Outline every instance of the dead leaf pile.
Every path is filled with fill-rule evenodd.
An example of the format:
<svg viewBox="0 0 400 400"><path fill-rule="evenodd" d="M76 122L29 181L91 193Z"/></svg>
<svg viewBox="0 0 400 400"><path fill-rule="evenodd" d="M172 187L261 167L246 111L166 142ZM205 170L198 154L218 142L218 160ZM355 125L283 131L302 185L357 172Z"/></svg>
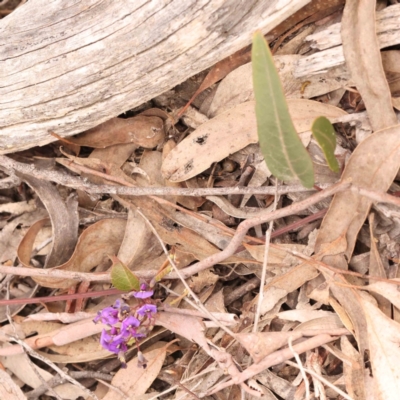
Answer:
<svg viewBox="0 0 400 400"><path fill-rule="evenodd" d="M400 226L399 200L400 132L397 115L399 88L399 50L385 48L399 43L400 5L395 4L376 10L376 1L314 0L267 35L273 43L274 60L280 75L294 125L314 164L316 187L312 191L277 181L266 166L259 150L249 49L244 49L213 67L198 88L187 82L152 101L153 107L141 113L131 110L128 118L117 117L72 138L64 139L53 133L58 142L13 155L7 165L7 157L0 156L2 179L0 189L1 322L0 333L0 399L154 399L207 398L230 399L254 398L283 399L398 399L400 391L400 298L399 294ZM153 331L126 352L126 370L115 355L99 345L100 332L110 327L93 324L94 315L123 295L111 286L110 267L115 256L142 280L149 282L157 273L160 278L154 289L158 310ZM329 169L319 145L310 137L312 122L321 115L334 123L338 144L334 153L342 170L334 173ZM155 195L141 196L124 193L123 189L153 188ZM273 220L274 226L269 243L265 233ZM63 365L64 374L54 370Z"/></svg>

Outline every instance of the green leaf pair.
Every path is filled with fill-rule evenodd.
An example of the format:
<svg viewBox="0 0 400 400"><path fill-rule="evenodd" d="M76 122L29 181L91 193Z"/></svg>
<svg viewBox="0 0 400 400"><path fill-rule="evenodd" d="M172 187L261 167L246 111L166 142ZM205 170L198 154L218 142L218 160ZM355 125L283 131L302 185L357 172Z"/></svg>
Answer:
<svg viewBox="0 0 400 400"><path fill-rule="evenodd" d="M282 85L267 43L260 32L255 32L253 39L252 54L253 82L256 105L256 114L259 140L261 149L268 167L277 178L286 181L298 180L307 188L312 188L314 184L314 173L313 164L310 156L304 147L296 131L290 116ZM314 121L312 131L314 136L324 152L331 170L337 171L339 167L334 155L336 143L336 138L333 127L327 118L321 117Z"/></svg>

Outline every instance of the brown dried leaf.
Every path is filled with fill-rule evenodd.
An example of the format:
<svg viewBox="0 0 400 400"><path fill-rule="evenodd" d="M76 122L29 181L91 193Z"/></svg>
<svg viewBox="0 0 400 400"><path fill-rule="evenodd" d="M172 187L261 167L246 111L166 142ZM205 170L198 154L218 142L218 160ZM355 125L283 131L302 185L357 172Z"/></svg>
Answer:
<svg viewBox="0 0 400 400"><path fill-rule="evenodd" d="M134 271L139 270L147 264L156 258L163 252L159 241L155 238L153 233L144 219L133 210L129 208L127 222L123 240L117 256L126 266Z"/></svg>
<svg viewBox="0 0 400 400"><path fill-rule="evenodd" d="M364 101L368 113L372 128L374 131L390 127L397 124L397 118L392 106L390 90L384 72L380 55L380 50L376 33L376 18L375 14L376 0L354 0L346 3L343 14L341 30L341 34L345 59L353 80Z"/></svg>
<svg viewBox="0 0 400 400"><path fill-rule="evenodd" d="M370 254L369 271L369 275L383 278L387 277L377 245L377 240L374 235L374 213L371 213L369 217L370 237L371 241ZM392 313L392 309L391 304L386 298L381 296L377 294L372 294L378 302L378 307L386 316L391 317Z"/></svg>
<svg viewBox="0 0 400 400"><path fill-rule="evenodd" d="M111 384L119 389L130 398L134 395L136 396L144 394L157 377L161 369L166 356L167 349L169 344L159 341L147 349L144 353L144 355L148 362L146 368L140 367L138 365L138 358L136 357L127 363L127 368L120 368L112 380ZM124 398L116 391L111 389L102 400L119 400Z"/></svg>
<svg viewBox="0 0 400 400"><path fill-rule="evenodd" d="M4 366L6 368L14 373L16 377L26 384L35 389L43 384L42 380L39 378L38 374L46 381L50 380L53 376L52 374L44 369L37 366L33 367L28 358L28 354L18 354L11 357L0 357L1 362ZM81 396L86 396L86 394L78 387L70 383L66 383L55 388L56 393L64 399L69 399L74 400ZM1 389L2 385L0 379L0 400L7 399L7 397L1 397ZM18 399L18 397L9 397L8 399L10 400Z"/></svg>
<svg viewBox="0 0 400 400"><path fill-rule="evenodd" d="M326 94L343 87L348 84L350 79L348 71L344 65L324 71L324 73L300 78L294 77L293 72L297 63L302 59L302 55L284 55L274 56L274 61L280 77L285 95L287 99L307 99ZM208 117L214 117L230 108L247 101L254 101L254 96L252 74L252 65L250 63L240 67L231 73L220 83L207 113Z"/></svg>
<svg viewBox="0 0 400 400"><path fill-rule="evenodd" d="M101 124L94 128L90 129L74 138L69 138L68 141L79 146L86 146L96 148L103 148L118 144L134 143L139 146L146 148L154 148L163 141L165 134L163 120L158 117L150 116L151 117L139 115L128 119L114 118Z"/></svg>
<svg viewBox="0 0 400 400"><path fill-rule="evenodd" d="M363 358L359 352L352 346L349 340L346 336L341 336L341 350L346 356L351 358L351 364L345 361L343 363L343 373L345 381L347 391L352 398L357 399L365 399L364 368L364 363Z"/></svg>
<svg viewBox="0 0 400 400"><path fill-rule="evenodd" d="M198 260L203 259L212 254L218 253L218 249L193 230L189 229L174 221L173 213L170 215L171 210L163 207L153 201L137 197L131 200L134 205L139 207L154 226L164 243L171 245L182 251L193 255ZM232 256L222 262L228 264L234 262L249 262L250 259L236 256Z"/></svg>
<svg viewBox="0 0 400 400"><path fill-rule="evenodd" d="M231 154L240 150L252 143L258 143L258 137L254 102L247 102L238 105L226 111L199 127L172 150L165 159L162 166L162 173L165 178L175 182L184 181L202 172L209 167L212 163L220 161ZM289 111L296 129L300 133L310 130L313 120L318 116L324 115L329 118L343 115L344 111L332 106L313 101L296 99L288 101ZM304 139L308 143L309 135Z"/></svg>
<svg viewBox="0 0 400 400"><path fill-rule="evenodd" d="M370 356L372 371L374 377L377 390L377 400L393 400L397 399L400 392L400 375L398 366L400 362L400 324L399 324L385 316L381 311L362 296L361 295L360 301L363 307L367 321L367 330L370 347Z"/></svg>
<svg viewBox="0 0 400 400"><path fill-rule="evenodd" d="M390 301L396 308L400 309L400 294L399 289L398 291L399 286L395 284L386 282L375 282L365 287L366 290L371 291L380 295L384 297ZM393 279L399 282L400 286L400 279Z"/></svg>
<svg viewBox="0 0 400 400"><path fill-rule="evenodd" d="M66 201L62 199L55 186L49 182L26 175L18 174L18 176L28 184L36 193L48 211L52 226L53 234L53 239L51 249L46 259L44 268L51 268L68 260L74 250L77 241L78 233L79 219L77 209L77 203L75 198L71 197Z"/></svg>
<svg viewBox="0 0 400 400"><path fill-rule="evenodd" d="M400 166L400 126L378 131L364 140L355 150L349 160L342 176L342 180L349 179L357 186L366 188L376 191L387 191L398 171ZM324 247L343 237L345 247L344 253L349 260L352 254L358 233L369 212L371 201L353 192L338 193L332 201L318 234L316 245L316 252L320 252ZM343 250L332 246L324 254L340 254Z"/></svg>
<svg viewBox="0 0 400 400"><path fill-rule="evenodd" d="M204 349L208 354L208 345L207 340L204 334L205 328L204 324L200 318L195 317L188 315L184 315L171 312L158 312L156 319L156 324L161 326L196 343Z"/></svg>
<svg viewBox="0 0 400 400"><path fill-rule="evenodd" d="M123 238L126 224L126 221L121 219L104 219L88 227L81 235L79 239L75 250L69 261L54 268L64 270L73 271L88 272L103 261L108 255L117 253ZM42 220L32 226L21 242L18 251L18 256L21 263L26 267L31 268L30 263L31 254L34 241L37 234L46 221ZM53 278L49 276L34 277L34 280L43 286L53 288L68 288L76 284L76 280L69 280Z"/></svg>
<svg viewBox="0 0 400 400"><path fill-rule="evenodd" d="M26 400L26 398L22 391L12 379L6 371L0 369L0 398L3 400Z"/></svg>
<svg viewBox="0 0 400 400"><path fill-rule="evenodd" d="M292 266L299 264L300 260L292 255L292 254L289 252L293 250L298 252L303 253L307 246L299 244L270 244L268 256L268 266L283 266L287 267ZM265 250L265 245L251 245L244 243L243 245L250 254L259 262L263 262L264 258Z"/></svg>
<svg viewBox="0 0 400 400"><path fill-rule="evenodd" d="M291 336L293 341L303 336L301 332L258 332L256 333L238 333L236 336L237 340L243 345L250 354L256 363L260 362L263 358L284 346L287 345L289 339Z"/></svg>

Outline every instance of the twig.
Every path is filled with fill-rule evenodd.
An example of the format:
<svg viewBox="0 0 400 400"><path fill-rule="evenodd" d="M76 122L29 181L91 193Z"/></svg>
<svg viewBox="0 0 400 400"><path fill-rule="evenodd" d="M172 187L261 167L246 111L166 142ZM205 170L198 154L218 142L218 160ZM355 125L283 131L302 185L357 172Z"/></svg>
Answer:
<svg viewBox="0 0 400 400"><path fill-rule="evenodd" d="M179 271L180 276L185 279L210 267L223 261L235 253L249 229L256 225L272 221L298 212L308 208L312 205L338 192L349 188L351 184L348 182L340 182L304 200L273 212L262 218L254 218L241 222L228 246L222 251L212 255L190 266ZM20 275L21 276L52 276L56 278L73 279L79 281L110 281L110 273L97 274L77 272L73 271L65 271L54 269L45 269L18 267L11 267L0 265L0 273ZM153 270L147 271L137 271L136 275L140 278L145 279L152 279L158 271ZM176 272L172 272L166 276L166 279L181 279Z"/></svg>
<svg viewBox="0 0 400 400"><path fill-rule="evenodd" d="M51 361L42 356L31 348L28 344L18 338L11 335L6 335L11 339L17 343L25 349L31 356L40 360L55 370L62 377L67 381L77 386L84 391L87 395L92 397L96 400L99 400L97 396L92 392L86 388L80 383L67 374L61 369Z"/></svg>
<svg viewBox="0 0 400 400"><path fill-rule="evenodd" d="M42 383L42 385L45 389L44 392L48 391L55 397L59 400L63 400L55 391L52 387L50 387L38 370L37 368L32 361L27 355L26 357L29 365L31 366L32 370L37 376ZM13 330L15 336L19 341L20 339L16 329L10 313L10 308L8 304L6 307L6 312L7 318ZM10 284L8 281L7 287L7 291L6 298L9 298L9 290ZM25 348L23 348L25 353L27 352Z"/></svg>
<svg viewBox="0 0 400 400"><path fill-rule="evenodd" d="M273 221L271 221L267 230L265 237L265 245L263 263L261 278L260 288L259 290L257 306L255 315L254 320L253 333L257 332L258 328L258 323L260 318L261 308L264 296L264 289L266 282L266 277L268 258L271 236L273 228ZM273 211L276 211L278 200L278 196L276 192L274 198ZM277 188L277 180L275 188Z"/></svg>
<svg viewBox="0 0 400 400"><path fill-rule="evenodd" d="M100 380L107 381L112 381L112 375L99 372L95 371L70 371L68 374L75 379L83 379L87 378ZM43 394L48 390L46 386L42 385L35 389L25 394L27 398L33 398L33 399L37 398ZM55 387L62 384L67 380L59 375L57 375L49 380L46 384L50 387Z"/></svg>
<svg viewBox="0 0 400 400"><path fill-rule="evenodd" d="M309 382L306 375L305 371L298 353L293 349L292 338L292 336L290 336L288 342L288 346L292 353L297 363L297 367L300 371L305 384L306 392L306 400L310 400L310 391Z"/></svg>
<svg viewBox="0 0 400 400"><path fill-rule="evenodd" d="M221 390L234 384L239 384L246 381L267 368L277 365L290 359L294 356L289 347L275 352L267 356L258 363L257 364L253 364L241 373L236 375L235 378L221 384L219 384L206 394L211 395ZM337 336L332 336L328 334L320 334L304 341L293 346L293 349L299 354L318 347L322 345L337 339ZM341 332L337 331L337 335L347 335L351 333L346 329L342 329Z"/></svg>
<svg viewBox="0 0 400 400"><path fill-rule="evenodd" d="M37 168L34 164L27 164L18 162L7 156L0 155L0 165L11 173L15 171L41 179L58 183L65 186L83 190L89 193L112 194L136 196L144 196L151 195L164 196L168 195L191 196L223 195L234 194L275 194L275 187L239 187L217 188L192 188L186 189L182 188L164 187L154 188L132 187L120 185L97 185L86 181L79 177L68 174L62 171ZM311 191L307 189L300 185L292 185L288 186L284 185L278 188L278 193L282 194ZM100 173L94 170L90 170L97 175L108 179L112 179L111 175ZM328 186L323 184L318 184L319 187L325 188Z"/></svg>
<svg viewBox="0 0 400 400"><path fill-rule="evenodd" d="M242 297L248 292L254 289L260 285L260 279L256 276L254 277L243 284L241 284L238 288L234 290L225 297L224 301L224 305L227 306L234 302L236 300Z"/></svg>
<svg viewBox="0 0 400 400"><path fill-rule="evenodd" d="M309 369L303 367L304 371L322 382L340 395L344 398L348 400L354 400L352 397L338 388L330 382L321 376L317 374L313 371ZM296 368L300 368L297 364L290 361L285 361L285 363Z"/></svg>
<svg viewBox="0 0 400 400"><path fill-rule="evenodd" d="M304 200L287 207L274 211L263 217L258 217L249 219L242 222L238 225L236 232L229 244L224 250L208 257L187 268L180 270L180 274L185 278L189 277L225 260L234 254L236 250L242 242L243 239L249 229L257 225L288 216L308 208L312 205L340 191L342 191L350 187L350 182L342 182L332 186L325 190L321 191L310 197ZM175 276L172 273L166 276L168 278Z"/></svg>
<svg viewBox="0 0 400 400"><path fill-rule="evenodd" d="M175 272L185 287L188 293L191 295L197 306L196 308L201 310L208 318L214 322L222 329L231 336L235 338L235 334L227 327L220 323L216 317L202 304L200 300L187 283L182 275L180 271L175 264L173 259L169 257L169 253L162 240L158 233L154 227L144 214L141 212L139 208L136 208L136 212L143 218L150 228L162 247L164 252L169 259L169 262L173 268Z"/></svg>
<svg viewBox="0 0 400 400"><path fill-rule="evenodd" d="M293 214L303 210L331 195L349 188L351 184L348 182L341 182L330 187L304 200L273 212L263 218L253 218L242 222L238 227L235 234L227 247L222 251L206 258L189 267L180 270L180 274L185 279L224 260L234 254L249 229L255 225L267 222ZM99 274L75 272L76 271L65 271L54 269L45 269L18 267L12 267L0 265L0 273L24 276L42 276L69 279L73 279L79 281L110 281L110 273L105 273ZM360 194L370 197L376 201L389 203L399 205L399 198L380 192L373 192L360 189ZM158 272L156 270L136 271L138 278L147 279L151 279ZM179 279L178 275L173 271L164 278L169 279ZM16 303L26 301L30 299L14 299L10 301ZM382 280L382 278L366 277L378 280ZM301 254L296 254L300 257L305 257ZM340 271L343 273L351 273L346 271Z"/></svg>

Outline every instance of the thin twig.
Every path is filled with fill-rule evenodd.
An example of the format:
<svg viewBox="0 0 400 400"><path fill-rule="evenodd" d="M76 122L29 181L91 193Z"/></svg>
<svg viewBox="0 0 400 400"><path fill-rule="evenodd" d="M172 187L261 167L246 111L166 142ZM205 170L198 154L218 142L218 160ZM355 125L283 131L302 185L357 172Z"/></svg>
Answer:
<svg viewBox="0 0 400 400"><path fill-rule="evenodd" d="M25 349L31 356L40 360L55 370L61 376L67 381L78 387L82 390L89 396L93 397L95 400L99 400L97 396L92 392L86 388L80 383L71 377L67 374L50 360L44 357L32 349L28 344L16 337L7 334L8 337L17 343Z"/></svg>
<svg viewBox="0 0 400 400"><path fill-rule="evenodd" d="M150 195L163 196L168 195L191 196L223 195L234 194L275 194L275 187L239 187L217 188L190 188L190 189L166 187L152 188L132 187L130 182L129 186L117 185L97 185L86 181L79 177L74 176L62 171L56 170L51 170L39 168L33 164L27 164L18 162L7 156L0 155L0 165L5 169L9 171L10 175L15 171L44 180L55 182L65 186L83 190L89 193L114 194L136 196L146 196ZM298 192L311 191L300 185L292 185L288 186L284 185L278 188L278 194L284 194ZM113 179L111 175L105 174L91 169L91 172L108 179ZM319 187L325 188L328 186L323 184L318 184Z"/></svg>
<svg viewBox="0 0 400 400"><path fill-rule="evenodd" d="M217 384L211 391L207 392L207 395L211 395L221 390L234 384L239 384L246 381L264 370L280 363L285 362L293 357L293 352L288 348L279 350L267 356L258 363L257 364L253 364L241 373L235 376L235 378L221 384ZM337 331L335 337L328 334L320 334L304 341L293 346L294 350L299 354L318 347L337 339L338 335L347 335L351 333L345 329L342 329L341 332Z"/></svg>
<svg viewBox="0 0 400 400"><path fill-rule="evenodd" d="M253 290L260 285L260 279L256 276L242 284L234 290L227 295L224 299L224 305L227 306L234 302L236 300L242 297L247 293L252 290Z"/></svg>
<svg viewBox="0 0 400 400"><path fill-rule="evenodd" d="M29 357L26 354L26 359L32 370L36 375L38 378L42 383L42 385L45 389L44 393L48 391L55 397L59 400L63 400L55 391L52 387L48 385L48 384L44 378L40 373L37 368ZM13 330L15 336L19 341L20 339L16 329L10 313L10 308L8 304L6 307L6 315L9 322ZM9 299L10 290L9 292L9 290L10 284L8 281L7 287L7 291L6 298ZM25 353L27 352L25 348L23 348Z"/></svg>
<svg viewBox="0 0 400 400"><path fill-rule="evenodd" d="M292 336L290 336L288 342L288 346L292 353L296 361L301 374L304 381L306 392L306 400L310 400L310 386L302 363L298 353L293 349L292 338Z"/></svg>
<svg viewBox="0 0 400 400"><path fill-rule="evenodd" d="M233 255L242 242L248 230L254 226L288 216L308 208L312 205L336 193L349 188L351 184L348 182L341 182L315 194L304 200L273 212L261 218L251 218L240 223L228 246L222 251L212 255L194 264L179 271L180 277L175 271L170 273L164 278L169 279L180 279L181 275L185 279L193 275L224 261L224 260ZM55 269L47 269L12 267L0 265L0 273L20 275L21 276L52 276L57 278L72 279L79 281L110 281L110 274L106 273L98 274L59 270ZM153 270L147 271L139 271L135 274L140 278L145 279L152 279L158 271Z"/></svg>
<svg viewBox="0 0 400 400"><path fill-rule="evenodd" d="M136 212L142 217L150 228L162 247L164 252L168 258L170 263L174 270L177 275L185 287L187 291L192 297L196 304L196 308L200 310L211 320L216 323L218 327L222 329L231 336L235 338L235 334L227 327L220 323L220 321L202 304L200 300L187 283L181 274L180 270L177 267L173 259L169 255L169 253L164 243L158 233L154 227L144 214L141 212L139 208L136 208Z"/></svg>
<svg viewBox="0 0 400 400"><path fill-rule="evenodd" d="M263 263L261 278L260 288L259 290L257 306L255 315L254 320L253 333L257 332L258 328L258 324L260 317L261 312L261 308L264 296L264 289L266 282L266 278L268 259L271 237L273 226L274 221L270 221L265 237L265 245ZM278 202L278 196L276 192L274 198L273 210L272 212L276 211ZM278 180L276 181L275 189L277 187Z"/></svg>
<svg viewBox="0 0 400 400"><path fill-rule="evenodd" d="M106 381L112 381L112 375L99 372L95 371L70 371L68 374L75 379L85 379L85 378L101 380ZM27 393L26 392L26 396L29 400L29 398L36 399L47 391L47 389L43 384L35 389ZM60 375L56 375L56 376L47 381L47 385L51 387L55 387L60 385L66 382L65 378L61 377Z"/></svg>
<svg viewBox="0 0 400 400"><path fill-rule="evenodd" d="M321 376L317 374L313 371L307 368L303 367L304 371L319 380L327 386L329 387L340 395L344 398L348 400L354 400L353 398L343 391ZM296 368L300 368L297 364L290 361L285 361L285 363Z"/></svg>

